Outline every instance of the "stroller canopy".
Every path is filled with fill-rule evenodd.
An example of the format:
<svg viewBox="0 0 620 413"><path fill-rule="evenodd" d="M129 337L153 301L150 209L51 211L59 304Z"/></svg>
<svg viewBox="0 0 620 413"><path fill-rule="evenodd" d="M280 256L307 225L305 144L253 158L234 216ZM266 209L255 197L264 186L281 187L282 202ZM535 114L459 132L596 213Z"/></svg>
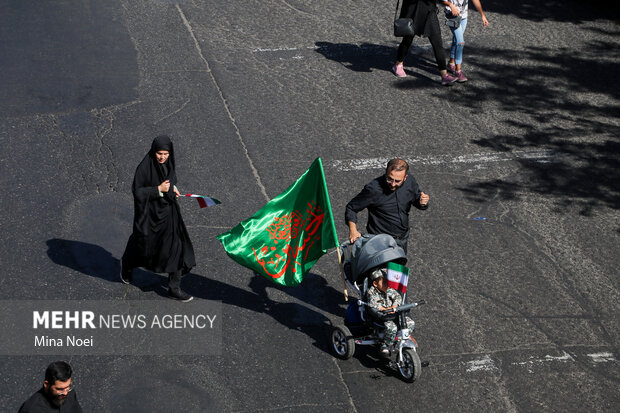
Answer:
<svg viewBox="0 0 620 413"><path fill-rule="evenodd" d="M406 255L403 249L397 245L396 241L389 235L385 234L371 235L367 234L357 239L354 244L349 246L350 251L345 252L345 260L350 261L350 274L347 275L351 282L362 282L370 270L384 265L391 261L404 265L407 260Z"/></svg>

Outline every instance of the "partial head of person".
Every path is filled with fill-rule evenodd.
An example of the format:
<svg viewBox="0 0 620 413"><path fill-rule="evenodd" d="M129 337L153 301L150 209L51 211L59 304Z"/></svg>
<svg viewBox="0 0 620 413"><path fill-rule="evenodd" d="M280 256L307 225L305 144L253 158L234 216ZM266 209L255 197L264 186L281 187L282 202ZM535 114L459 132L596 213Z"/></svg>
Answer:
<svg viewBox="0 0 620 413"><path fill-rule="evenodd" d="M370 274L369 278L373 286L383 292L387 291L386 271L383 267L375 270Z"/></svg>
<svg viewBox="0 0 620 413"><path fill-rule="evenodd" d="M386 165L385 179L388 186L391 191L395 191L396 190L403 185L407 178L408 174L409 166L405 160L398 158L394 158L388 162L387 167Z"/></svg>
<svg viewBox="0 0 620 413"><path fill-rule="evenodd" d="M45 378L43 386L45 394L52 405L58 408L64 404L69 393L73 389L71 380L72 372L72 368L68 363L61 361L57 361L48 366L45 373Z"/></svg>
<svg viewBox="0 0 620 413"><path fill-rule="evenodd" d="M173 147L172 142L168 136L164 135L160 135L154 139L151 148L151 152L156 161L160 164L164 164L169 158Z"/></svg>

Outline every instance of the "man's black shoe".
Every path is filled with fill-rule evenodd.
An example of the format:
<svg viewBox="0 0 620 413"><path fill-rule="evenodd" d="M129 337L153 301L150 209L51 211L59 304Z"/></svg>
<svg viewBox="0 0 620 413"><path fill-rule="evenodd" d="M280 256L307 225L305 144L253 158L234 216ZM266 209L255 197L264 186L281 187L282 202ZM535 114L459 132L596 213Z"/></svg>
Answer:
<svg viewBox="0 0 620 413"><path fill-rule="evenodd" d="M169 289L168 292L168 296L171 298L182 301L183 302L187 302L191 301L194 297L186 293L179 289Z"/></svg>

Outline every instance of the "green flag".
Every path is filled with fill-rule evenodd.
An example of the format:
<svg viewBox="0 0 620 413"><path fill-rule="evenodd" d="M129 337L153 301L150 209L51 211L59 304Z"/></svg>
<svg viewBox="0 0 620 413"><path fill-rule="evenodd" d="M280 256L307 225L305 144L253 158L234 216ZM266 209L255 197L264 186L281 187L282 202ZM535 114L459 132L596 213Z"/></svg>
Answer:
<svg viewBox="0 0 620 413"><path fill-rule="evenodd" d="M261 274L281 285L292 286L299 284L314 264L327 250L339 246L321 159L317 158L310 167L296 182L252 216L225 233L217 236L229 256L236 262Z"/></svg>

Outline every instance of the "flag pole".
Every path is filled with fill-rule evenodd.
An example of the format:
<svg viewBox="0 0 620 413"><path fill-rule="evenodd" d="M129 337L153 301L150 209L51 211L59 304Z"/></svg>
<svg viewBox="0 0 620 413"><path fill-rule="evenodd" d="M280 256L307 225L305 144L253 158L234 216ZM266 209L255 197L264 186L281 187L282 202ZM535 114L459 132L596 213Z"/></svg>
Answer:
<svg viewBox="0 0 620 413"><path fill-rule="evenodd" d="M340 271L342 277L343 285L343 290L345 298L345 301L348 301L348 294L345 277L343 267L342 257L341 255L340 248L336 247L337 250L338 260Z"/></svg>

